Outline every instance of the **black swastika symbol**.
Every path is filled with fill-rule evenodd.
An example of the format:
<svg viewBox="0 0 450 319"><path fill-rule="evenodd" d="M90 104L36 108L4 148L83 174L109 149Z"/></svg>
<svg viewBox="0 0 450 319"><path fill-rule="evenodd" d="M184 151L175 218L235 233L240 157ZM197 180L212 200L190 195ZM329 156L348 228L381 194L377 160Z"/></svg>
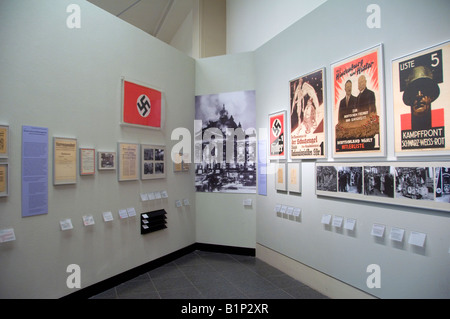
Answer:
<svg viewBox="0 0 450 319"><path fill-rule="evenodd" d="M137 105L137 106L139 113L142 117L146 117L150 113L151 107L150 101L148 97L146 95L142 95L138 98Z"/></svg>
<svg viewBox="0 0 450 319"><path fill-rule="evenodd" d="M273 122L272 127L272 131L274 136L277 137L278 137L281 132L281 128L282 128L281 122L277 119Z"/></svg>

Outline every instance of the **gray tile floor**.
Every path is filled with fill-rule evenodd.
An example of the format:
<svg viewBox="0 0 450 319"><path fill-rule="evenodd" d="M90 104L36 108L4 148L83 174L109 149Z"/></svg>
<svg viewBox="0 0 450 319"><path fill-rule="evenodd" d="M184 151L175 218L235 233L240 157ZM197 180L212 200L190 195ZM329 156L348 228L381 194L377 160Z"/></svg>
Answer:
<svg viewBox="0 0 450 319"><path fill-rule="evenodd" d="M314 290L255 257L201 251L197 250L163 266L157 268L92 297L92 299L327 299L327 297Z"/></svg>

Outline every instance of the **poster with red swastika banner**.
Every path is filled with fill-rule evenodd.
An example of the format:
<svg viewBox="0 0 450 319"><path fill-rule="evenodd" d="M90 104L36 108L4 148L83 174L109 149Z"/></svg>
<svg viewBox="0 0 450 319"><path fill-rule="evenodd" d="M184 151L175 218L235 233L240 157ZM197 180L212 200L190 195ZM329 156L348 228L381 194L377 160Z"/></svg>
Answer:
<svg viewBox="0 0 450 319"><path fill-rule="evenodd" d="M141 84L124 79L122 79L122 124L137 126L145 128L161 129L162 123L163 106L162 103L162 93L157 90Z"/></svg>

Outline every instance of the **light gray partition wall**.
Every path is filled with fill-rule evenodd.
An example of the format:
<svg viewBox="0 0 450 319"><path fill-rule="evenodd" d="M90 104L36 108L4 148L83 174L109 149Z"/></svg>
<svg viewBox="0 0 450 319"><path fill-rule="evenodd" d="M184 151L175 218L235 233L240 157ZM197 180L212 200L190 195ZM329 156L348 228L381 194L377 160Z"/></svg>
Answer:
<svg viewBox="0 0 450 319"><path fill-rule="evenodd" d="M294 196L276 192L273 173L268 176L268 196L257 196L257 243L267 247L347 284L380 298L450 298L450 213L421 209L315 196L315 160L303 160L301 164L302 170L302 196ZM400 160L394 155L393 137L394 133L391 70L391 60L450 39L450 23L448 17L450 1L375 1L380 9L381 28L369 28L366 22L371 13L366 10L373 1L350 0L329 0L254 52L257 96L257 126L267 127L267 116L281 107L289 113L289 81L322 67L326 67L326 100L328 119L331 118L331 93L330 64L381 43L384 47L387 156L378 160ZM321 224L322 214L356 219L356 227L353 232ZM274 210L277 203L302 208L300 221L278 217ZM367 267L373 264L380 265L381 288L368 288L367 281L373 270ZM407 242L412 231L426 233L425 247L413 246ZM388 238L392 226L405 229L404 241L397 244ZM371 235L372 224L382 224L387 227L384 237L379 239ZM332 161L330 121L328 120L328 161ZM448 162L448 157L419 158L423 161L439 160ZM368 161L364 157L352 161Z"/></svg>
<svg viewBox="0 0 450 319"><path fill-rule="evenodd" d="M217 193L208 193L196 192L196 234L197 242L221 245L255 248L256 212L255 194ZM231 92L253 90L255 81L254 77L253 52L199 59L196 62L196 95L204 95ZM252 199L252 206L244 206L242 202L247 199Z"/></svg>
<svg viewBox="0 0 450 319"><path fill-rule="evenodd" d="M69 264L80 265L81 289L195 243L195 203L192 182L192 172L175 174L168 152L177 141L171 141L171 131L178 127L193 129L195 60L85 1L75 0L8 1L2 0L0 4L0 42L2 46L0 54L0 123L10 125L10 152L8 160L10 168L10 195L0 199L0 229L13 228L17 240L0 244L0 298L58 298L78 290L68 288L66 281L73 271L67 272ZM48 214L21 218L21 138L22 125L48 127L50 144L53 136L77 138L79 147L90 147L100 151L117 151L117 142L166 144L166 179L118 182L117 171L97 171L95 176L77 176L77 183L73 185L52 186L53 148L49 147ZM160 131L121 126L121 76L146 83L163 92L166 108L166 120L164 129ZM163 209L167 212L167 229L145 235L140 234L140 212ZM142 202L140 194L167 190L168 198ZM137 216L120 220L118 210L135 207ZM70 4L79 5L80 28L69 28L76 17ZM59 220L71 218L74 228L66 231L60 231ZM83 215L94 215L95 225L84 227L81 219ZM190 199L191 206L175 208L175 200ZM114 221L103 222L102 212L112 211Z"/></svg>

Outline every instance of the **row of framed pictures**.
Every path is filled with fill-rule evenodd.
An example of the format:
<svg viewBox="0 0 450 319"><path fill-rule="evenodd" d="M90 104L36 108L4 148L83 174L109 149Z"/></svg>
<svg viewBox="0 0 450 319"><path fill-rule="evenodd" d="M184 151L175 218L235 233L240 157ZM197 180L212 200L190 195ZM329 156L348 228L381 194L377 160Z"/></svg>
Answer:
<svg viewBox="0 0 450 319"><path fill-rule="evenodd" d="M450 167L448 162L376 162L367 163L316 163L315 175L316 183L316 195L330 196L335 197L391 204L450 211Z"/></svg>
<svg viewBox="0 0 450 319"><path fill-rule="evenodd" d="M284 111L269 114L269 160L287 159L287 154L292 159L315 159L326 158L327 142L327 123L331 123L333 157L386 157L386 143L385 116L386 110L384 94L383 45L379 45L331 64L331 119L327 119L325 68L319 69L290 81L290 114ZM393 108L395 133L394 138L395 152L396 156L437 155L446 155L450 153L450 144L444 137L450 135L450 111L447 104L450 99L450 41L392 60Z"/></svg>
<svg viewBox="0 0 450 319"><path fill-rule="evenodd" d="M82 176L95 175L96 167L96 162L99 171L118 169L118 177L119 181L141 180L152 179L165 178L166 174L165 159L165 145L155 145L119 142L117 151L98 151L96 160L96 150L93 148L79 148L79 174ZM77 180L77 166L78 158L76 138L69 138L53 137L53 185L71 184L75 184Z"/></svg>

